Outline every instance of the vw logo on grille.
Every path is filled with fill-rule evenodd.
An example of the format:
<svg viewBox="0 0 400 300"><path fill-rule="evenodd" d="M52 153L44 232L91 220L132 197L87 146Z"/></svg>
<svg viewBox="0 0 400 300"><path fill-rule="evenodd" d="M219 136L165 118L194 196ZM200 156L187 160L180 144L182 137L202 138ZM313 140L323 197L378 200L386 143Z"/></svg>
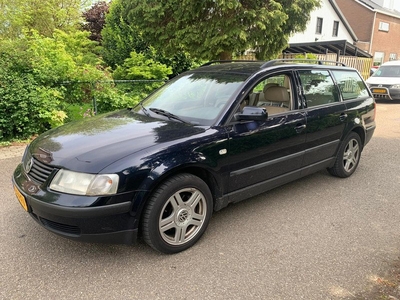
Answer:
<svg viewBox="0 0 400 300"><path fill-rule="evenodd" d="M32 157L30 160L29 159L25 165L25 169L26 173L29 173L34 163L34 161Z"/></svg>

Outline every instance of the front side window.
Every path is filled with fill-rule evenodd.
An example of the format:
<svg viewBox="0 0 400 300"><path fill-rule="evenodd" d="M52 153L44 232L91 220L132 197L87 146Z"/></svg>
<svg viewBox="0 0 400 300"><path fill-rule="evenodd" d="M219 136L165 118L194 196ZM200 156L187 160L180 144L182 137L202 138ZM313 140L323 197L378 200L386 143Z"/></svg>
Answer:
<svg viewBox="0 0 400 300"><path fill-rule="evenodd" d="M348 100L360 98L369 96L366 86L359 75L355 72L351 71L345 71L334 70L332 73L336 80L342 95L343 100Z"/></svg>
<svg viewBox="0 0 400 300"><path fill-rule="evenodd" d="M248 96L244 101L243 105L255 106L264 108L268 113L268 115L272 115L280 113L283 113L292 109L292 89L291 78L289 74L274 74L263 79L258 82L254 87Z"/></svg>
<svg viewBox="0 0 400 300"><path fill-rule="evenodd" d="M307 107L311 107L330 103L339 102L340 98L336 87L335 86L332 78L327 70L300 70L299 75L301 82L303 90L303 95L306 101Z"/></svg>

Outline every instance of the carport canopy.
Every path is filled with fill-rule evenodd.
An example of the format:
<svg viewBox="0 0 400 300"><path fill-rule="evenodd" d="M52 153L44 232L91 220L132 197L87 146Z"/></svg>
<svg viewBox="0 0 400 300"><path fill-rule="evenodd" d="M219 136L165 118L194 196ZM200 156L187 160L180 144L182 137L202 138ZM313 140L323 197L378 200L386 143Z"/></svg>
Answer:
<svg viewBox="0 0 400 300"><path fill-rule="evenodd" d="M338 54L342 56L352 56L369 58L373 57L370 54L360 49L354 45L345 40L340 40L338 41L327 41L300 43L293 43L289 44L289 47L284 50L283 53L291 54L304 53L326 54L333 53Z"/></svg>

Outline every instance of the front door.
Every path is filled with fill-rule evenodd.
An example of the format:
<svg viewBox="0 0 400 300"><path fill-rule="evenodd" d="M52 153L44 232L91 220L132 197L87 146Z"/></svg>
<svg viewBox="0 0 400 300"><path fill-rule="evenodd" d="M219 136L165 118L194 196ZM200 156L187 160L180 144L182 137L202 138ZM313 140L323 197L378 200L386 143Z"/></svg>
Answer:
<svg viewBox="0 0 400 300"><path fill-rule="evenodd" d="M253 93L260 93L255 97L250 92L249 99L256 98L252 105L264 107L268 113L268 119L265 121L237 123L231 126L229 133L229 149L228 153L231 166L228 191L230 195L229 202L234 202L263 192L281 184L294 180L300 176L300 169L302 164L304 151L306 120L305 113L297 108L297 98L295 85L290 73L275 74L262 81L266 88L261 89L255 85Z"/></svg>

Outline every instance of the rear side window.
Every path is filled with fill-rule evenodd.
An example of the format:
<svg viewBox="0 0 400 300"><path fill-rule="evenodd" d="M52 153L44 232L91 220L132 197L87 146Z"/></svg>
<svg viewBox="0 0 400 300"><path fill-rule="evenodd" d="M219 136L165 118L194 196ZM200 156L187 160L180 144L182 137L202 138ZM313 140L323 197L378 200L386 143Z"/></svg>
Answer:
<svg viewBox="0 0 400 300"><path fill-rule="evenodd" d="M336 80L342 95L343 100L350 100L359 98L368 97L369 95L367 88L365 84L357 72L351 71L334 70L332 72Z"/></svg>
<svg viewBox="0 0 400 300"><path fill-rule="evenodd" d="M333 80L331 76L327 70L299 70L299 75L303 89L303 95L307 103L307 107L311 107L330 103L339 102L338 91L334 84Z"/></svg>

